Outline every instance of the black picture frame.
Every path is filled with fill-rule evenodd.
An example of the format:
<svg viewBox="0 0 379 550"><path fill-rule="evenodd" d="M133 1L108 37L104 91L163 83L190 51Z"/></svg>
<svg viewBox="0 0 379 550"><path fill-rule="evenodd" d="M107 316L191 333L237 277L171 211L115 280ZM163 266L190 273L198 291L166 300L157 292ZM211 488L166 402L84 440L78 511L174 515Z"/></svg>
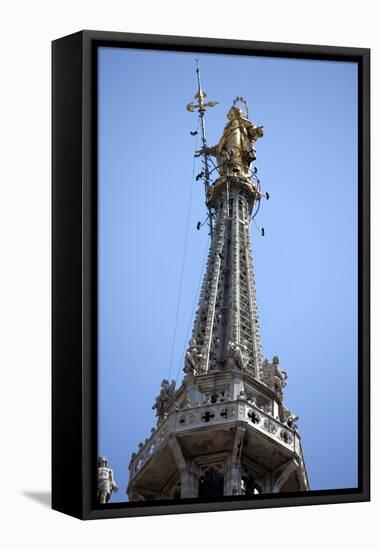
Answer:
<svg viewBox="0 0 379 550"><path fill-rule="evenodd" d="M53 211L52 291L52 508L81 519L90 519L182 513L369 501L370 494L370 255L370 50L361 48L274 43L234 40L93 31L85 30L52 42L52 160ZM208 52L216 53L308 59L353 61L358 63L359 92L358 181L359 190L358 209L358 285L359 290L358 323L358 359L359 487L355 489L312 491L308 493L264 494L253 499L230 497L204 502L190 500L97 505L95 491L97 459L97 155L97 48L104 45L129 48ZM68 470L70 474L69 482L65 474Z"/></svg>

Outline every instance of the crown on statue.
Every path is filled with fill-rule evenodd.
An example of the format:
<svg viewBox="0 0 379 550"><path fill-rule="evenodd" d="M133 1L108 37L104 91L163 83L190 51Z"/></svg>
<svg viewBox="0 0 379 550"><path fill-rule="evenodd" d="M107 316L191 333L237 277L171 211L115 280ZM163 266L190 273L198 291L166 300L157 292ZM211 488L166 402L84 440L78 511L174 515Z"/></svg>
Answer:
<svg viewBox="0 0 379 550"><path fill-rule="evenodd" d="M240 97L236 97L233 101L233 103L232 107L236 108L240 108L244 117L248 119L248 113L247 100L245 100L241 95ZM242 104L243 108L242 108L238 106Z"/></svg>

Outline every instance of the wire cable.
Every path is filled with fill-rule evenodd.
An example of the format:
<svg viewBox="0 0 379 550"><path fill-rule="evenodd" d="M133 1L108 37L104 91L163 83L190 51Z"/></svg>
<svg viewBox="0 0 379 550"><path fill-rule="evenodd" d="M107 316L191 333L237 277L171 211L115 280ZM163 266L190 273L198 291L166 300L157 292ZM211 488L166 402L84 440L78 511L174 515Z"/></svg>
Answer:
<svg viewBox="0 0 379 550"><path fill-rule="evenodd" d="M172 369L174 352L176 339L178 321L179 317L181 301L182 290L183 282L184 270L186 259L187 248L190 218L192 203L193 191L195 174L196 162L195 156L193 160L192 176L189 196L189 200L186 224L184 242L182 263L181 267L179 287L175 318L174 328L171 348L168 379L170 379ZM196 148L198 141L198 137L196 137ZM199 121L198 119L197 132L199 127Z"/></svg>
<svg viewBox="0 0 379 550"><path fill-rule="evenodd" d="M204 272L207 256L207 254L210 242L210 238L208 238L207 243L205 249L203 261L202 266L193 304L192 311L189 320L187 328L186 336L184 341L184 345L180 361L176 375L175 381L177 382L181 367L183 364L185 353L188 343L190 329L193 323L194 314L197 303L198 303L201 285L204 276Z"/></svg>

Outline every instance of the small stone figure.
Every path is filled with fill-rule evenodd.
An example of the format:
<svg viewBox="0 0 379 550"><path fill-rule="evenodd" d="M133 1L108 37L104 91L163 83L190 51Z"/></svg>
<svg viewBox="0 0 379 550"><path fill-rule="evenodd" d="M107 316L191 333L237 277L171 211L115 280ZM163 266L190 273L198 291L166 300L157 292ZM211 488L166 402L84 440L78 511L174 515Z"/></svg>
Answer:
<svg viewBox="0 0 379 550"><path fill-rule="evenodd" d="M161 417L166 406L170 400L173 396L175 392L176 381L174 380L170 383L168 380L164 379L161 384L161 389L160 393L156 398L155 404L152 407L152 409L156 409L156 416Z"/></svg>
<svg viewBox="0 0 379 550"><path fill-rule="evenodd" d="M277 356L273 356L272 363L269 363L266 358L262 365L264 382L268 387L276 393L280 400L283 400L283 388L285 387L287 378L287 372L279 368L279 359Z"/></svg>
<svg viewBox="0 0 379 550"><path fill-rule="evenodd" d="M284 420L287 424L289 428L297 430L297 425L294 423L300 418L292 412L284 405L282 405L283 407L283 414Z"/></svg>
<svg viewBox="0 0 379 550"><path fill-rule="evenodd" d="M107 467L107 458L102 456L98 457L97 480L97 499L100 504L104 504L108 503L110 499L113 492L117 492L118 488L114 480L113 473L112 469Z"/></svg>
<svg viewBox="0 0 379 550"><path fill-rule="evenodd" d="M245 391L243 390L242 389L239 393L238 398L242 400L247 400L247 395Z"/></svg>
<svg viewBox="0 0 379 550"><path fill-rule="evenodd" d="M229 355L229 359L232 364L232 366L236 367L240 369L245 369L247 365L248 361L245 354L244 350L242 350L242 346L234 342L229 342L228 349Z"/></svg>
<svg viewBox="0 0 379 550"><path fill-rule="evenodd" d="M185 361L184 372L188 373L192 373L198 374L203 370L204 366L204 358L203 351L201 346L197 345L196 341L193 337L189 342L189 346L185 355Z"/></svg>
<svg viewBox="0 0 379 550"><path fill-rule="evenodd" d="M299 416L291 415L290 415L287 420L287 424L289 428L294 429L298 428L297 427L295 423L299 418Z"/></svg>

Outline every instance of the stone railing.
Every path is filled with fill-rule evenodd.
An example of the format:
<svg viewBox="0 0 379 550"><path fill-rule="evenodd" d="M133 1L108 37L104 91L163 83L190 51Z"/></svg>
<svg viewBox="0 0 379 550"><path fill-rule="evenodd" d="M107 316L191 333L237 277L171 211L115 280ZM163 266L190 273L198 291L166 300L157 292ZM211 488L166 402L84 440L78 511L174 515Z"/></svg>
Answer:
<svg viewBox="0 0 379 550"><path fill-rule="evenodd" d="M295 431L275 418L271 415L252 405L247 402L245 413L247 418L248 424L253 426L257 430L275 440L293 452L300 452L299 441L299 436Z"/></svg>
<svg viewBox="0 0 379 550"><path fill-rule="evenodd" d="M130 479L134 478L145 464L155 453L171 433L180 433L203 427L208 427L228 423L243 422L280 444L284 447L300 456L301 452L300 438L296 431L283 424L271 415L243 399L212 404L204 404L179 410L172 411L167 418L144 444L140 444L140 450L132 458L130 464Z"/></svg>
<svg viewBox="0 0 379 550"><path fill-rule="evenodd" d="M284 446L289 449L300 454L299 437L297 433L276 419L271 415L245 400L239 399L237 400L214 404L208 404L182 410L176 412L176 422L175 431L180 432L187 430L238 421L246 422L255 429L263 433L267 436L279 442Z"/></svg>
<svg viewBox="0 0 379 550"><path fill-rule="evenodd" d="M145 443L139 445L139 450L137 453L133 453L129 466L130 472L130 479L136 476L139 472L144 464L148 461L150 457L154 455L163 442L171 432L170 426L172 425L172 418L175 414L175 410L159 427L152 435L149 439L145 440Z"/></svg>

